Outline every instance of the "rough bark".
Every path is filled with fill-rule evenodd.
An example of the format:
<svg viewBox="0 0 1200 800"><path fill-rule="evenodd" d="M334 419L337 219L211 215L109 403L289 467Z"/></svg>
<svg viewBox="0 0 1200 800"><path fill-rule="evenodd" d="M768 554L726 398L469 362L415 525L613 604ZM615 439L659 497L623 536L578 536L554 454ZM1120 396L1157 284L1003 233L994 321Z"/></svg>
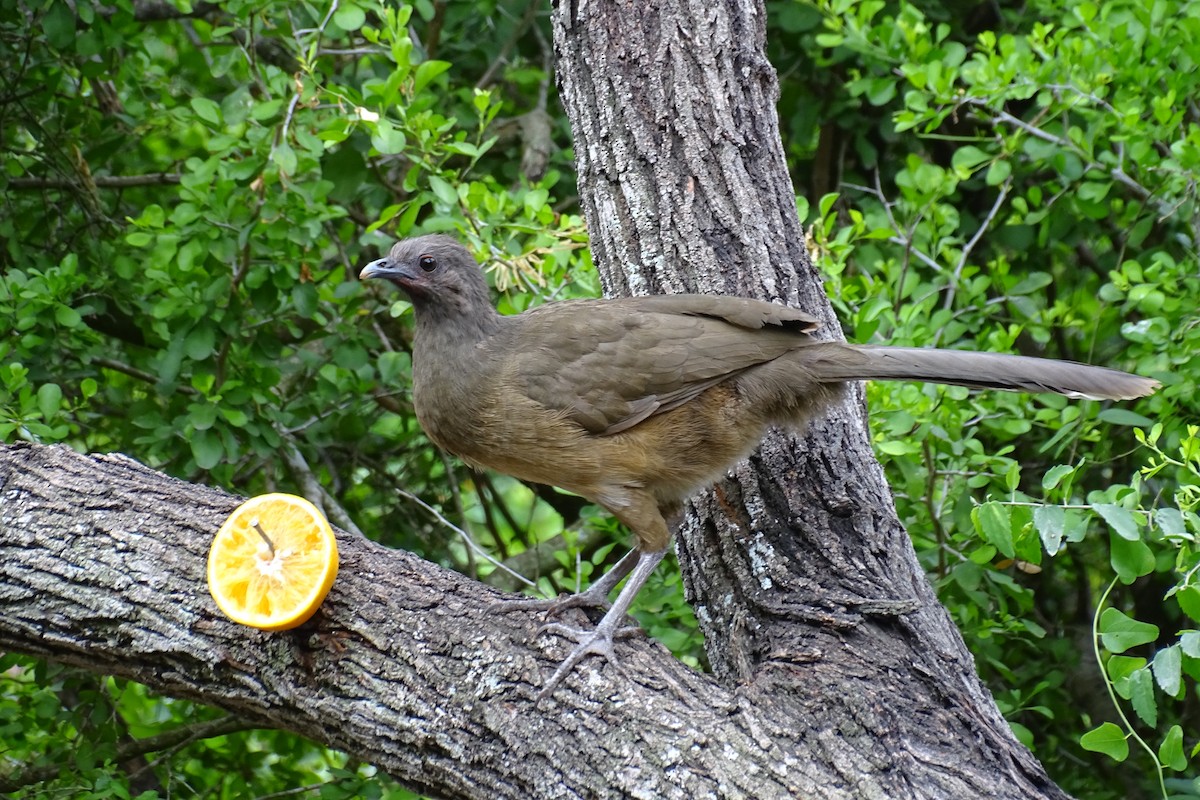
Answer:
<svg viewBox="0 0 1200 800"><path fill-rule="evenodd" d="M223 618L206 591L205 562L212 535L240 498L176 480L119 455L80 455L67 448L0 444L0 650L28 653L139 681L161 692L217 705L257 724L291 730L375 764L417 790L451 798L729 798L897 796L877 771L857 768L844 778L822 757L831 737L864 736L861 728L833 732L813 727L804 703L762 685L723 686L678 664L660 645L641 639L621 642L628 679L590 660L547 703L533 704L541 681L565 654L561 639L534 639L540 615L486 613L500 593L455 573L338 530L341 567L331 593L312 621L293 631L266 634Z"/></svg>
<svg viewBox="0 0 1200 800"><path fill-rule="evenodd" d="M896 517L890 492L870 448L861 392L854 390L843 405L799 437L774 436L714 490L695 501L676 538L679 559L715 674L724 684L758 688L802 718L807 750L789 755L820 762L829 773L818 796L891 797L1063 797L1031 754L1016 741L974 669L971 656L919 567L909 539ZM558 3L553 16L561 95L573 128L580 189L595 260L610 295L703 290L791 302L826 320L829 336L841 336L804 246L775 112L777 79L764 54L765 10L760 0L672 0L651 4L579 1Z"/></svg>

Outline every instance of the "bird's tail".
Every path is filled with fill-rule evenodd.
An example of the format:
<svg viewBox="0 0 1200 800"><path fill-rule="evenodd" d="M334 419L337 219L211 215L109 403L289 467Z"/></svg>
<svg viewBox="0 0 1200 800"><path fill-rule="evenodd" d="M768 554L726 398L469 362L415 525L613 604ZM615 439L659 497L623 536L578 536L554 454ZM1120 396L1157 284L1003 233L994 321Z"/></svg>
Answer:
<svg viewBox="0 0 1200 800"><path fill-rule="evenodd" d="M805 352L805 363L817 379L823 382L867 379L925 381L979 388L1032 392L1045 392L1096 399L1132 399L1150 394L1160 386L1157 381L1117 370L1072 362L1011 355L925 348L850 345L835 343L822 343L813 347L817 352Z"/></svg>

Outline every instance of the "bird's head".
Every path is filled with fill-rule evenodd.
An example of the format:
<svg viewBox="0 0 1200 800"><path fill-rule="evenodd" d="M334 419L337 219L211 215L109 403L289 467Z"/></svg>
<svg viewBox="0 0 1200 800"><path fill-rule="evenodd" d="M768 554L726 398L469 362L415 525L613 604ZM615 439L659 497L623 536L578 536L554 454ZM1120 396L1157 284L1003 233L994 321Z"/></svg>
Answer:
<svg viewBox="0 0 1200 800"><path fill-rule="evenodd" d="M360 273L360 279L386 279L405 291L417 309L435 309L442 315L455 316L493 310L487 283L478 265L465 247L450 237L439 235L428 235L396 242L387 256L367 264Z"/></svg>

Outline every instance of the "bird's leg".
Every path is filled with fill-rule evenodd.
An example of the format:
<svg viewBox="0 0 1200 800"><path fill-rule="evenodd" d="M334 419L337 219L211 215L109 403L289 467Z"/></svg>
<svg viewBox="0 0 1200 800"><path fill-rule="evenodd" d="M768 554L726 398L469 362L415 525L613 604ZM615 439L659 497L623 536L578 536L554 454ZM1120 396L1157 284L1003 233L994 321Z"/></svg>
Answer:
<svg viewBox="0 0 1200 800"><path fill-rule="evenodd" d="M627 553L624 557L597 581L584 591L552 599L544 599L530 598L519 600L497 602L489 606L489 611L500 612L519 610L544 610L547 616L555 616L570 608L582 607L606 609L612 607L607 597L620 581L633 570L639 559L639 550L635 548Z"/></svg>
<svg viewBox="0 0 1200 800"><path fill-rule="evenodd" d="M623 627L622 623L633 600L665 555L665 549L653 551L634 551L609 572L614 572L637 553L637 562L627 582L610 608L598 624L591 630L576 629L560 623L551 623L542 627L538 633L551 632L560 634L578 643L548 680L537 697L538 701L550 696L553 690L586 655L601 655L620 669L613 646L613 638L620 638L638 630L634 627Z"/></svg>

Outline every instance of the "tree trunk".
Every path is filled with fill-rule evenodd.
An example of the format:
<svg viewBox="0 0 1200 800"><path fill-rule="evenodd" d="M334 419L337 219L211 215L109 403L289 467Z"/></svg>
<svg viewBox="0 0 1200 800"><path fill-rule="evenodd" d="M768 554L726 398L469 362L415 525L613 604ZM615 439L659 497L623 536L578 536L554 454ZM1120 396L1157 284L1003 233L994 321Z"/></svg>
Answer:
<svg viewBox="0 0 1200 800"><path fill-rule="evenodd" d="M840 407L799 437L775 436L711 492L694 501L676 540L679 560L714 672L724 684L762 693L802 721L803 751L787 753L826 775L816 796L891 797L1063 797L1030 752L1017 742L976 673L970 654L920 569L909 539L896 518L891 494L870 448L861 390L855 388ZM740 294L796 304L825 321L829 337L841 335L806 252L775 114L777 79L764 54L765 9L760 0L678 0L649 4L563 0L553 14L561 93L574 133L579 185L595 260L610 295L694 291Z"/></svg>

